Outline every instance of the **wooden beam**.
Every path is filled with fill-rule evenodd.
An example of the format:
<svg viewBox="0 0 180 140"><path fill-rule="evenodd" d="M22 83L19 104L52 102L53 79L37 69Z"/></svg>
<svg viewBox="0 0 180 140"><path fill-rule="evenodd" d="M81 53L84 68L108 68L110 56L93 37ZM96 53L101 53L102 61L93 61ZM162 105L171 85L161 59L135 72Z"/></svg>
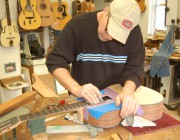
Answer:
<svg viewBox="0 0 180 140"><path fill-rule="evenodd" d="M35 95L38 93L34 91L30 91L23 93L23 94L16 97L4 103L0 104L0 116L1 116L9 112L10 111L11 111L21 106L34 100L35 100Z"/></svg>

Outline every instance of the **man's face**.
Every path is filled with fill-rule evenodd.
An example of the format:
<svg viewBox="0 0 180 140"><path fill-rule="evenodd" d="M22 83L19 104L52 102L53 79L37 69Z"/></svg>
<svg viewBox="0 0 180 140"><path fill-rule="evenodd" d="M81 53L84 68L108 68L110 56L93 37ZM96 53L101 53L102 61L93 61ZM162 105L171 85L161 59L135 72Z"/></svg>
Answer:
<svg viewBox="0 0 180 140"><path fill-rule="evenodd" d="M99 22L98 32L98 36L101 41L105 42L106 41L110 41L114 39L108 34L107 26L108 27L109 16L110 16L109 12L109 8L106 9L102 12L104 12L102 17Z"/></svg>

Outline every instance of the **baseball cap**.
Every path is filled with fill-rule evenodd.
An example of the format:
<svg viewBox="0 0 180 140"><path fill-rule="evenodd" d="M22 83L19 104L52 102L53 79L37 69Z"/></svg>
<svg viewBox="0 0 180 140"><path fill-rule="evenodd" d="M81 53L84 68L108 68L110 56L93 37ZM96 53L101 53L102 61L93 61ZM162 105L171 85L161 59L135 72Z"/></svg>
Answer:
<svg viewBox="0 0 180 140"><path fill-rule="evenodd" d="M113 0L110 5L109 9L110 11L110 15L107 28L108 32L109 35L118 41L124 44L125 44L130 33L133 28L139 24L140 18L140 8L136 1L134 0Z"/></svg>

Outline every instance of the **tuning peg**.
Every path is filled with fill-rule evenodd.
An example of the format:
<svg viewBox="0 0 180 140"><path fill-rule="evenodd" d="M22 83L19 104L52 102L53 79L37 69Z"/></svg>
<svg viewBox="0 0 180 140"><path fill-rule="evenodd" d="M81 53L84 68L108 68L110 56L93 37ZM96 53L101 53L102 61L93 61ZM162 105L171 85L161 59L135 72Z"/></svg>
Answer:
<svg viewBox="0 0 180 140"><path fill-rule="evenodd" d="M168 7L167 7L165 8L165 12L167 12L171 9Z"/></svg>

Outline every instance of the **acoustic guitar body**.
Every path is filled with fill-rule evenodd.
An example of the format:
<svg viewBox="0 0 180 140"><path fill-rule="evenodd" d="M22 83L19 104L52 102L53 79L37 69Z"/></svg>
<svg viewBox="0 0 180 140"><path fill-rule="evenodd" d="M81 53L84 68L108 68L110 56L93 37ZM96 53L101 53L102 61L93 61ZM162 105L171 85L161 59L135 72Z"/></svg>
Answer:
<svg viewBox="0 0 180 140"><path fill-rule="evenodd" d="M55 30L62 30L72 17L71 16L67 11L68 11L68 4L65 2L62 1L58 2L60 1L57 1L53 2L51 6L52 8L55 20L53 24L52 23L51 28L53 28Z"/></svg>
<svg viewBox="0 0 180 140"><path fill-rule="evenodd" d="M51 1L49 0L38 0L36 1L37 3L37 11L41 18L41 26L43 27L50 26L54 21L54 16L52 11L51 10Z"/></svg>
<svg viewBox="0 0 180 140"><path fill-rule="evenodd" d="M141 86L140 86L134 93L137 98L139 102L140 106L136 114L136 116L138 116L148 120L153 121L157 120L161 118L163 114L163 96L159 93L151 89ZM111 102L105 104L105 103L100 104L102 105L95 105L94 108L86 106L84 109L84 121L92 125L97 127L108 128L113 127L117 125L123 120L120 116L120 113L121 109L117 110L109 111L109 112L105 110L109 107L104 105L110 104L109 105L113 102L111 100ZM105 88L103 96L108 96L112 99L115 99L116 95L117 97L117 92L114 91L109 88ZM97 114L103 114L101 117L97 118ZM101 109L96 109L96 107L101 107ZM93 108L93 112L92 110Z"/></svg>
<svg viewBox="0 0 180 140"><path fill-rule="evenodd" d="M73 18L76 14L77 15L81 13L81 2L78 0L74 0L72 3L72 16Z"/></svg>
<svg viewBox="0 0 180 140"><path fill-rule="evenodd" d="M138 100L140 105L139 112L136 113L136 115L143 118L148 120L153 121L157 120L161 118L163 114L163 97L160 93L156 91L146 87L140 86L135 92L135 96L136 96Z"/></svg>
<svg viewBox="0 0 180 140"><path fill-rule="evenodd" d="M97 119L92 115L89 113L88 112L88 117L86 120L84 117L84 121L89 124L97 127L105 128L109 128L119 125L122 120L123 120L120 116L120 110L114 110L116 111L111 111L104 114L98 119ZM89 110L86 108L85 106L85 110Z"/></svg>
<svg viewBox="0 0 180 140"><path fill-rule="evenodd" d="M40 27L41 23L41 18L36 9L36 0L20 0L20 3L22 11L20 12L19 19L19 25L24 29L36 29Z"/></svg>
<svg viewBox="0 0 180 140"><path fill-rule="evenodd" d="M95 11L95 4L90 1L84 1L86 0L82 1L82 10L83 14L85 12L90 12Z"/></svg>
<svg viewBox="0 0 180 140"><path fill-rule="evenodd" d="M91 2L87 2L87 11L90 12L95 11L95 4Z"/></svg>
<svg viewBox="0 0 180 140"><path fill-rule="evenodd" d="M2 46L7 47L18 46L20 42L20 37L19 32L17 28L17 24L15 22L11 22L11 25L8 25L7 20L6 18L2 20L1 23L2 28L1 35L1 42Z"/></svg>

